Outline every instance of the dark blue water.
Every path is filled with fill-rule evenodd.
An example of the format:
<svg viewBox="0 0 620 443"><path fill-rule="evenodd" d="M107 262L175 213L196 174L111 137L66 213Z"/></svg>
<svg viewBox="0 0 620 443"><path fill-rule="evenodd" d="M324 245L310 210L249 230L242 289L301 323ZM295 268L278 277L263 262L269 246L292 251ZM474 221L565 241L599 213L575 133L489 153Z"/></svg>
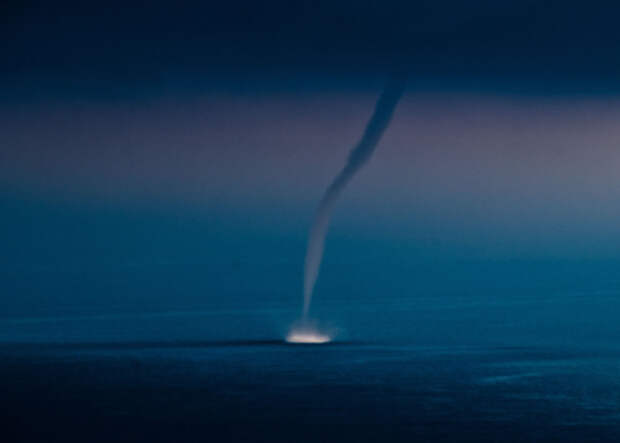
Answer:
<svg viewBox="0 0 620 443"><path fill-rule="evenodd" d="M391 268L383 273L374 268L326 268L322 289L317 292L311 312L322 327L337 332L334 344L313 346L286 345L282 340L301 309L300 276L287 268L252 268L251 280L242 269L227 272L202 266L105 272L93 271L11 273L2 278L6 296L0 314L0 442L176 441L181 442L404 442L421 441L470 442L554 441L559 442L620 441L620 324L617 320L620 296L616 264L484 264Z"/></svg>
<svg viewBox="0 0 620 443"><path fill-rule="evenodd" d="M1 345L0 381L3 441L273 441L283 442L358 441L617 441L620 437L620 351L541 347L419 346L395 343L339 342L327 345L287 345L277 340L257 341L107 342L94 343Z"/></svg>

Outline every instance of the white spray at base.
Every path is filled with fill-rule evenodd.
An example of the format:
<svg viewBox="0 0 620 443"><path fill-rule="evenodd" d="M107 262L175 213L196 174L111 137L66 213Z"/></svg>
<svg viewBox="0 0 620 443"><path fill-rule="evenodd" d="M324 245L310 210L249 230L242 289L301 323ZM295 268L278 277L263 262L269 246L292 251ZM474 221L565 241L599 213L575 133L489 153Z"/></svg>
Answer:
<svg viewBox="0 0 620 443"><path fill-rule="evenodd" d="M333 209L340 194L355 175L368 161L371 157L390 122L397 104L403 93L406 79L404 75L396 75L390 79L377 102L372 116L367 124L362 137L355 147L351 150L346 164L326 190L318 206L309 236L305 260L304 273L304 296L302 321L307 320L314 288L318 275L323 254L325 239Z"/></svg>

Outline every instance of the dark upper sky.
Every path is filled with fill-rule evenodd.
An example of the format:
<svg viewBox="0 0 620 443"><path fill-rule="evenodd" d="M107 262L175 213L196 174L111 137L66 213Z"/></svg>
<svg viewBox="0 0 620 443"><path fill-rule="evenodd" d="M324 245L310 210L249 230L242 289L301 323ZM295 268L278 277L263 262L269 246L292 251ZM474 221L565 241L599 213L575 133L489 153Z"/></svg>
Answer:
<svg viewBox="0 0 620 443"><path fill-rule="evenodd" d="M66 90L119 92L178 79L228 78L258 74L275 78L293 73L312 74L381 74L395 66L406 66L414 76L452 81L476 87L482 82L512 89L533 87L539 90L575 90L583 92L617 89L620 58L617 48L620 36L616 21L620 13L620 6L597 4L592 2L536 1L503 2L480 0L465 2L451 0L398 2L392 1L255 1L233 0L224 2L13 2L2 6L2 45L5 85L50 91Z"/></svg>

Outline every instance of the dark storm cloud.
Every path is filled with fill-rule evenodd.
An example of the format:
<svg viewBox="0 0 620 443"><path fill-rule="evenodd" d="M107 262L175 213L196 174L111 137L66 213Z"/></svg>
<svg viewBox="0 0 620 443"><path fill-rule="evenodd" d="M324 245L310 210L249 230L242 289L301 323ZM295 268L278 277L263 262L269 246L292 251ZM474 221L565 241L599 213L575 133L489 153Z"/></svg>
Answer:
<svg viewBox="0 0 620 443"><path fill-rule="evenodd" d="M157 1L144 4L64 2L21 2L4 6L2 29L5 79L12 81L73 88L102 86L111 90L151 84L182 76L200 78L265 71L269 72L338 70L384 74L386 65L404 64L419 76L441 76L449 79L480 78L516 83L543 83L543 87L570 82L589 82L594 79L614 85L620 69L620 56L616 50L620 34L615 22L620 6L604 7L582 2L495 2L480 0L470 2L448 1L398 2L346 1L283 1L257 2L239 0L227 2L185 2L181 5Z"/></svg>

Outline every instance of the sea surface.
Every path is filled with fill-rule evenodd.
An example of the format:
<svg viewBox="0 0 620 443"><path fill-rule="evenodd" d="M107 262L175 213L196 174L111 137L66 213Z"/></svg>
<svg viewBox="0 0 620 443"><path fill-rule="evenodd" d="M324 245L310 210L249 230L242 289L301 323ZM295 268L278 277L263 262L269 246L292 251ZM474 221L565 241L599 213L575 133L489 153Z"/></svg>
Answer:
<svg viewBox="0 0 620 443"><path fill-rule="evenodd" d="M617 263L580 263L487 263L446 266L340 268L328 265L310 311L318 329L333 334L334 342L322 345L289 345L283 340L300 315L301 295L293 290L301 280L292 268L241 268L224 273L204 267L134 268L116 272L46 271L1 274L5 296L0 311L0 443L25 442L507 442L620 442L620 283Z"/></svg>
<svg viewBox="0 0 620 443"><path fill-rule="evenodd" d="M413 441L479 442L544 441L571 442L620 441L620 350L606 349L589 350L568 347L424 346L393 342L336 341L326 345L292 345L277 339L270 340L31 343L5 343L0 346L0 392L1 426L4 442L176 441L181 442L320 442Z"/></svg>

